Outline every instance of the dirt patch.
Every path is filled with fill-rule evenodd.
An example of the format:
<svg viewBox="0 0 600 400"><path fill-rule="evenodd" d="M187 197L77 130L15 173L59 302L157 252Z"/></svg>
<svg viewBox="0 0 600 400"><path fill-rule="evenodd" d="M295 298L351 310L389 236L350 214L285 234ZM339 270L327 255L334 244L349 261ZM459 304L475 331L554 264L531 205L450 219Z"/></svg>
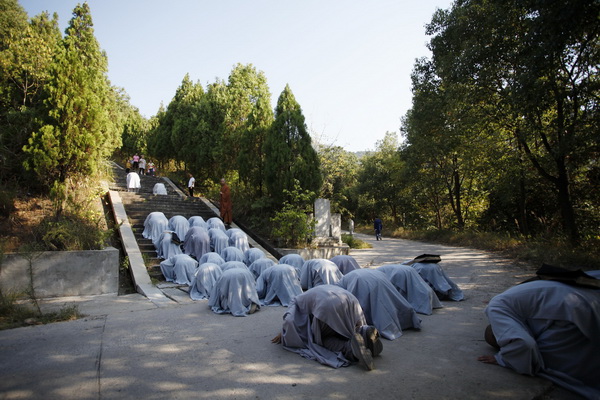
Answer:
<svg viewBox="0 0 600 400"><path fill-rule="evenodd" d="M14 209L8 217L0 217L0 241L4 246L3 251L8 253L11 252L17 252L22 245L35 241L35 229L43 219L54 213L52 202L48 199L35 197L17 197L14 201Z"/></svg>

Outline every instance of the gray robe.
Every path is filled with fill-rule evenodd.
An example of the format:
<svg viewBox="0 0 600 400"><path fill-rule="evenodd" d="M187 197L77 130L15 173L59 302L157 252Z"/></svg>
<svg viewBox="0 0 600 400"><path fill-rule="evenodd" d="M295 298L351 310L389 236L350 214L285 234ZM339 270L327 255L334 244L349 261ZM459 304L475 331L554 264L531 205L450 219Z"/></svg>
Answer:
<svg viewBox="0 0 600 400"><path fill-rule="evenodd" d="M211 250L217 253L221 253L225 248L229 246L229 238L224 231L218 228L210 228L208 232L209 232L209 236L211 241Z"/></svg>
<svg viewBox="0 0 600 400"><path fill-rule="evenodd" d="M417 313L428 315L432 315L432 309L443 307L437 296L431 287L423 279L415 269L408 265L396 264L389 264L376 269L384 273L401 295L411 304Z"/></svg>
<svg viewBox="0 0 600 400"><path fill-rule="evenodd" d="M244 252L244 256L245 258L244 262L249 266L255 261L261 258L266 258L266 256L264 252L258 248L250 248Z"/></svg>
<svg viewBox="0 0 600 400"><path fill-rule="evenodd" d="M180 246L172 241L172 231L166 231L163 232L158 240L156 245L157 251L157 258L162 259L168 259L174 255L183 254Z"/></svg>
<svg viewBox="0 0 600 400"><path fill-rule="evenodd" d="M260 258L255 261L248 267L255 277L256 278L257 278L261 275L264 270L276 264L275 263L274 261L268 258Z"/></svg>
<svg viewBox="0 0 600 400"><path fill-rule="evenodd" d="M244 260L244 254L239 248L230 246L224 249L219 253L221 256L226 262L231 261L238 261L243 262Z"/></svg>
<svg viewBox="0 0 600 400"><path fill-rule="evenodd" d="M194 277L194 275L198 266L198 262L186 254L179 254L168 258L168 259L160 263L160 268L162 273L166 280L166 281L173 282L180 284L190 285Z"/></svg>
<svg viewBox="0 0 600 400"><path fill-rule="evenodd" d="M181 215L175 215L169 219L169 230L174 231L178 236L181 242L183 241L190 227L188 219Z"/></svg>
<svg viewBox="0 0 600 400"><path fill-rule="evenodd" d="M354 295L339 286L331 285L319 285L295 297L291 302L283 318L282 337L282 344L285 349L296 353L306 358L317 361L322 364L337 368L350 365L351 361L345 357L341 348L345 341L348 345L357 327L366 325L366 320L359 302ZM339 335L338 343L334 346L330 345L331 341L322 335L324 324Z"/></svg>
<svg viewBox="0 0 600 400"><path fill-rule="evenodd" d="M226 228L223 222L220 218L216 217L211 217L206 221L208 225L209 229L214 228L221 229L224 233L226 230Z"/></svg>
<svg viewBox="0 0 600 400"><path fill-rule="evenodd" d="M215 284L222 274L222 271L219 265L212 263L203 263L197 269L191 284L189 293L192 300L200 300L209 298L211 291Z"/></svg>
<svg viewBox="0 0 600 400"><path fill-rule="evenodd" d="M207 232L209 228L208 225L201 216L193 216L188 219L190 227L197 226L201 227L207 230Z"/></svg>
<svg viewBox="0 0 600 400"><path fill-rule="evenodd" d="M202 255L211 251L210 240L207 230L198 226L194 226L189 228L183 242L183 252L197 259L201 258Z"/></svg>
<svg viewBox="0 0 600 400"><path fill-rule="evenodd" d="M279 305L288 306L293 298L302 293L297 274L297 272L294 267L284 264L276 264L267 268L261 273L257 279L256 286L257 292L262 305ZM264 259L272 262L272 260Z"/></svg>
<svg viewBox="0 0 600 400"><path fill-rule="evenodd" d="M600 290L583 288L552 281L539 280L518 285L493 298L489 303L485 311L501 350L496 355L496 359L500 365L511 368L522 374L542 376L567 389L575 392L587 398L600 399ZM588 274L600 277L600 271Z"/></svg>
<svg viewBox="0 0 600 400"><path fill-rule="evenodd" d="M340 270L344 275L353 270L362 268L352 256L348 255L337 255L330 259L334 263L337 265Z"/></svg>
<svg viewBox="0 0 600 400"><path fill-rule="evenodd" d="M144 231L142 232L142 236L147 239L150 239L156 247L156 244L160 238L161 234L166 230L168 230L168 220L163 212L156 211L149 213L144 222Z"/></svg>
<svg viewBox="0 0 600 400"><path fill-rule="evenodd" d="M232 228L228 230L227 229L226 233L229 239L229 246L238 247L243 253L250 248L247 235L241 229L237 228Z"/></svg>
<svg viewBox="0 0 600 400"><path fill-rule="evenodd" d="M319 285L326 284L335 284L344 276L336 265L331 261L324 259L313 259L305 262L301 268L300 279L301 286L303 290L307 290Z"/></svg>
<svg viewBox="0 0 600 400"><path fill-rule="evenodd" d="M373 325L378 329L381 336L392 341L401 336L403 329L421 329L420 321L413 308L404 297L402 297L383 272L371 269L360 269L349 272L336 284L355 295L361 306L368 324Z"/></svg>
<svg viewBox="0 0 600 400"><path fill-rule="evenodd" d="M153 194L156 195L168 195L167 190L164 184L162 183L156 183L153 187Z"/></svg>
<svg viewBox="0 0 600 400"><path fill-rule="evenodd" d="M201 256L199 260L198 260L200 265L204 264L205 263L213 263L218 265L221 266L225 261L218 253L214 252L208 252Z"/></svg>
<svg viewBox="0 0 600 400"><path fill-rule="evenodd" d="M300 277L301 269L305 261L301 255L296 253L291 253L286 255L285 255L279 259L278 263L281 264L287 264L292 266L297 270L298 274Z"/></svg>
<svg viewBox="0 0 600 400"><path fill-rule="evenodd" d="M220 267L223 272L227 271L227 270L235 268L242 269L249 271L248 267L242 262L240 261L227 261L220 266ZM252 275L253 280L254 280L254 276Z"/></svg>
<svg viewBox="0 0 600 400"><path fill-rule="evenodd" d="M252 275L247 269L237 268L233 268L223 272L221 276L217 281L212 289L208 305L214 313L220 314L229 313L235 316L247 316L252 303L256 304L258 309L260 309L260 305L254 279Z"/></svg>
<svg viewBox="0 0 600 400"><path fill-rule="evenodd" d="M464 299L464 295L462 291L450 278L441 267L438 263L415 263L411 265L419 274L434 290L441 299L447 298L454 301L460 301Z"/></svg>

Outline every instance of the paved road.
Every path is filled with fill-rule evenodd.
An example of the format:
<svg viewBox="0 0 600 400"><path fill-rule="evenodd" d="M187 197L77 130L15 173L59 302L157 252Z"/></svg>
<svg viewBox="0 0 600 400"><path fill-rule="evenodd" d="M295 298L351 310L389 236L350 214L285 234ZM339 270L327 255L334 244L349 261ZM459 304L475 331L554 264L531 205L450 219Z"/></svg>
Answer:
<svg viewBox="0 0 600 400"><path fill-rule="evenodd" d="M483 329L487 324L483 311L490 298L523 279L531 273L514 267L508 262L480 251L392 239L377 242L366 236L358 235L372 242L374 248L351 253L364 268L405 261L423 253L441 254L443 267L463 290L466 298L461 302L447 302L431 316L422 316L422 331L405 331L403 336L394 341L384 340L384 352L376 360L376 369L368 372L356 365L345 368L333 369L303 358L269 342L278 333L285 308L265 307L251 316L240 318L212 313L204 300L192 304L159 307L139 295L60 299L43 304L47 309L75 301L88 317L76 321L28 327L0 332L0 399L310 399L314 398L333 399L575 399L579 398L542 379L518 375L508 369L476 362L477 355L492 353L483 339Z"/></svg>

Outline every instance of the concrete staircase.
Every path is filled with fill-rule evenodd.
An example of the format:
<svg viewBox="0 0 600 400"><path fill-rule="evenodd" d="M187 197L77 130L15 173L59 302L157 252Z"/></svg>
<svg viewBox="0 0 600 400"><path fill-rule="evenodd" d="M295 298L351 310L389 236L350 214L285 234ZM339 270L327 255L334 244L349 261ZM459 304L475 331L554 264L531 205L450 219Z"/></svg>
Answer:
<svg viewBox="0 0 600 400"><path fill-rule="evenodd" d="M128 192L126 186L126 174L124 169L113 163L114 175L114 182L108 183L109 197L113 208L113 212L123 244L124 253L129 259L130 270L137 290L159 307L192 302L188 293L188 287L166 282L160 270L160 261L156 257L156 251L150 240L143 238L142 233L144 229L143 223L150 212L157 211L163 212L168 219L177 214L187 218L194 216L200 216L205 220L218 215L218 209L204 198L195 197L191 198L167 178L161 178L149 176L141 176L141 188L136 192ZM250 246L263 250L267 256L275 261L281 256L271 245L250 233L243 227L233 223L231 227L243 229L248 236ZM152 193L154 185L159 182L164 184L167 190L167 195L156 195Z"/></svg>
<svg viewBox="0 0 600 400"><path fill-rule="evenodd" d="M187 218L194 216L200 216L205 220L217 216L213 209L208 206L205 199L189 197L169 181L162 178L150 176L141 176L141 189L137 192L128 192L126 186L126 174L115 166L115 182L110 185L110 189L118 191L126 211L129 222L132 228L141 253L151 277L159 281L164 281L159 265L161 260L156 258L156 251L151 241L142 237L142 233L144 229L144 222L149 213L156 211L162 211L168 219L176 215L181 215ZM152 190L156 183L163 183L167 189L167 195L153 195Z"/></svg>

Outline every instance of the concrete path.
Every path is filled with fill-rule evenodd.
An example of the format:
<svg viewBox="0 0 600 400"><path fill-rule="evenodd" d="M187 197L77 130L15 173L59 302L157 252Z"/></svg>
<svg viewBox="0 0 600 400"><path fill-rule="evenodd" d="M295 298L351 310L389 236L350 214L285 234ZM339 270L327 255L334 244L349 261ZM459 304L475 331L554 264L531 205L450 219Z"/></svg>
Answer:
<svg viewBox="0 0 600 400"><path fill-rule="evenodd" d="M493 353L483 339L483 331L487 323L483 310L491 297L529 276L531 272L516 268L509 262L479 251L384 238L380 243L370 237L358 235L372 242L374 248L350 252L363 267L375 267L388 263L399 263L423 253L441 254L443 267L464 292L466 299L461 302L447 302L431 316L422 316L422 331L405 331L403 336L394 341L384 340L383 354L375 360L376 369L368 372L356 365L345 368L333 369L303 358L269 342L279 332L285 307L265 307L255 314L242 318L214 314L208 309L207 300L161 308L139 294L118 297L102 296L57 299L43 304L46 310L75 302L88 317L75 321L28 327L0 332L0 399L314 399L578 399L575 395L561 389L542 379L518 375L510 370L476 361L478 355Z"/></svg>

